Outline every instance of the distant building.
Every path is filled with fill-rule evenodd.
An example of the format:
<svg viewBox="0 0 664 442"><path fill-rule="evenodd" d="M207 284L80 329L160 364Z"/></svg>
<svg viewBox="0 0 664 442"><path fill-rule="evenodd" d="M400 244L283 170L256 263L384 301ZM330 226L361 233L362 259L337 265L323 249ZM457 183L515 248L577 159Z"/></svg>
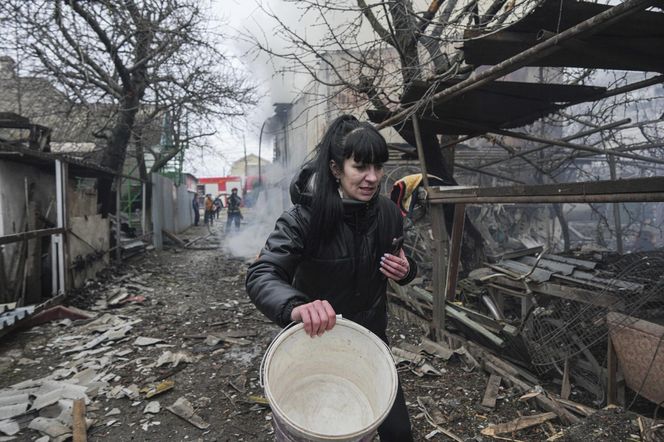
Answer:
<svg viewBox="0 0 664 442"><path fill-rule="evenodd" d="M231 176L242 176L246 177L259 175L259 157L254 154L250 154L245 157L239 159L232 163L229 174ZM265 172L266 169L272 162L261 157L260 161L261 165L261 174Z"/></svg>
<svg viewBox="0 0 664 442"><path fill-rule="evenodd" d="M213 197L221 194L224 195L229 195L233 188L237 188L242 194L243 184L243 178L240 176L234 176L221 177L203 177L198 179L198 193L202 196L210 193Z"/></svg>

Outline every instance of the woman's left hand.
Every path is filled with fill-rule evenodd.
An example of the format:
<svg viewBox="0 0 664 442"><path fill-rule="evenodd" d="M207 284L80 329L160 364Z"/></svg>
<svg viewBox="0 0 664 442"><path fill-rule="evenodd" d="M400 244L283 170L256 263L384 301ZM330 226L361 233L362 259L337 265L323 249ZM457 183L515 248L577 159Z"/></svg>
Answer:
<svg viewBox="0 0 664 442"><path fill-rule="evenodd" d="M381 258L380 271L387 277L395 281L399 281L403 279L408 275L410 268L409 263L402 248L400 249L397 256L392 254L386 253Z"/></svg>

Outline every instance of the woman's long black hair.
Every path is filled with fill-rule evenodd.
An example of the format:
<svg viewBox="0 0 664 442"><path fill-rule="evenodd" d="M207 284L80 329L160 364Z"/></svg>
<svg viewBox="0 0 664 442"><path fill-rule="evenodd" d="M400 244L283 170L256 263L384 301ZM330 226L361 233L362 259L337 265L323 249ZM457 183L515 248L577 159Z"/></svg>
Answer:
<svg viewBox="0 0 664 442"><path fill-rule="evenodd" d="M343 171L344 161L352 157L357 163L372 164L381 164L386 162L388 158L388 149L385 139L371 124L358 121L353 115L343 115L332 122L317 147L315 156L311 162L315 171L313 190L311 228L308 243L315 249L326 244L331 240L343 221L344 210L342 201L338 191L339 185L330 168L330 162L334 161Z"/></svg>

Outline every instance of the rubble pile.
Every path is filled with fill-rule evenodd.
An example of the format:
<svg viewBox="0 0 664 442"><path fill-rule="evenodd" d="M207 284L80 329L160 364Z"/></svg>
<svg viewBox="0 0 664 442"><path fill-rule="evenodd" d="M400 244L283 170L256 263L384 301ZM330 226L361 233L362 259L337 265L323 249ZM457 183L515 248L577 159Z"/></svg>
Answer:
<svg viewBox="0 0 664 442"><path fill-rule="evenodd" d="M257 379L238 374L235 369L218 370L220 360L244 359L246 366L259 356L258 350L241 351L251 345L255 330L243 330L241 326L243 311L255 309L247 301L220 297L212 291L212 300L202 303L191 299L195 293L186 292L187 278L173 278L173 271L187 271L187 263L160 267L148 259L136 265L126 265L114 273L108 272L95 282L91 281L72 299L79 305L85 305L89 310L70 309L89 318L84 320L63 319L30 329L27 333L27 345L24 351L16 349L2 354L3 382L0 391L0 441L37 434L51 441L69 440L75 430L75 401L80 400L84 407L85 426L89 436L134 428L147 433L158 431L162 425L173 426L189 425L197 431L209 430L209 411L202 415L200 410L208 410L218 390L191 395L190 384L201 377L194 372L201 367L212 371L211 378L223 380L235 394L228 394L230 407L237 408L236 393L252 412L263 412L266 408ZM242 275L218 277L225 287L234 289L232 298L241 298ZM210 323L205 313L217 311L217 319ZM168 315L177 318L176 322L163 321ZM23 354L44 355L29 360ZM31 379L23 379L26 373L31 373ZM189 276L200 280L201 274ZM194 367L190 374L186 373L189 366ZM11 378L20 380L9 384ZM219 262L211 257L212 264Z"/></svg>

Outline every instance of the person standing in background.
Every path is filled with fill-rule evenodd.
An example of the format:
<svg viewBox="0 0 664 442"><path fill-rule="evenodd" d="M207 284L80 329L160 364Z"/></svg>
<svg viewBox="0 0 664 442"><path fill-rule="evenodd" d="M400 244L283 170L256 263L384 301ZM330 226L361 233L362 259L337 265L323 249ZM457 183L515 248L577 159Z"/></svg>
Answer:
<svg viewBox="0 0 664 442"><path fill-rule="evenodd" d="M232 193L227 202L227 215L226 232L230 234L230 229L233 222L234 222L236 228L239 232L241 219L243 218L240 210L242 198L238 196L238 189L233 187Z"/></svg>
<svg viewBox="0 0 664 442"><path fill-rule="evenodd" d="M198 193L194 193L193 199L192 202L192 207L194 214L194 226L198 226L200 218L200 210L199 199Z"/></svg>
<svg viewBox="0 0 664 442"><path fill-rule="evenodd" d="M213 226L214 208L214 203L211 197L211 194L207 194L205 200L204 205L205 203L205 222L206 226L208 223Z"/></svg>
<svg viewBox="0 0 664 442"><path fill-rule="evenodd" d="M219 216L221 211L224 206L221 200L221 195L219 195L213 200L214 206L214 212L216 216L216 219L219 219Z"/></svg>

